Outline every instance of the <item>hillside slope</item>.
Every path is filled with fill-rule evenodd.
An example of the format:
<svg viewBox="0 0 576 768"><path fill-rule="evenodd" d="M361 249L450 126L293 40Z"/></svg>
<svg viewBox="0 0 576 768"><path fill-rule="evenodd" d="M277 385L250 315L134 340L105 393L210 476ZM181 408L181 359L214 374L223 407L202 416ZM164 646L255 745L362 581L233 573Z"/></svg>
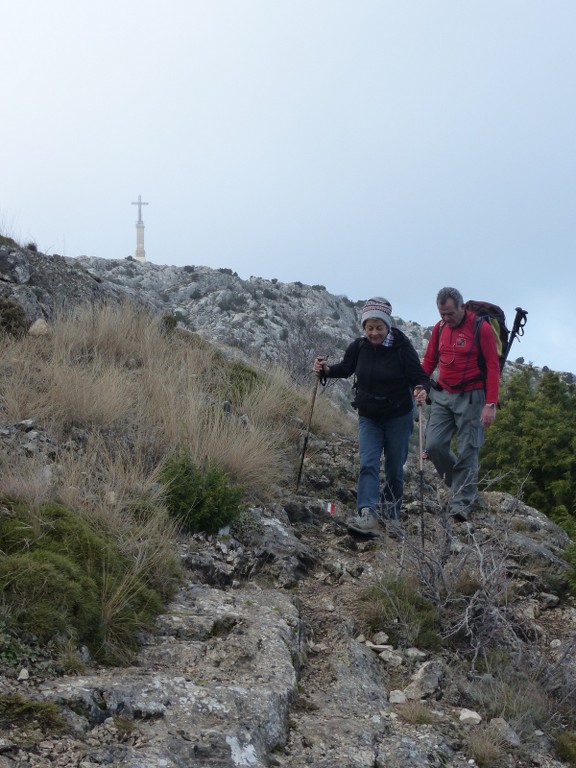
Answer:
<svg viewBox="0 0 576 768"><path fill-rule="evenodd" d="M292 409L280 441L290 442L275 480L251 495L241 523L214 534L179 535L172 543L185 573L177 593L151 630L138 634L138 654L127 667L100 667L83 647L68 649L84 661L73 675L46 665L33 636L28 638L30 653L16 665L1 622L0 767L179 768L187 766L317 768L462 768L473 765L507 768L562 768L556 747L561 734L574 739L576 680L576 605L567 585L566 533L539 512L511 496L482 487L481 501L470 524L454 523L447 514L446 496L427 463L421 473L414 449L407 464L403 540L392 538L384 525L377 541L351 537L345 523L355 508L357 441L348 432L312 425L299 493L293 487L307 424ZM169 346L162 333L122 338L124 328L109 323L105 334L62 336L67 356L62 370L48 366L50 332L26 348L30 356L19 360L17 344L8 343L2 360L3 396L21 370L33 383L34 398L1 403L0 460L3 475L16 455L36 507L44 487L64 473L66 461L81 459L92 436L90 419L56 422L45 404L54 389L67 416L77 390L87 389L86 405L92 405L91 381L103 372L108 357L120 383L142 410L155 391L154 408L132 412L132 399L116 420L97 426L97 449L74 477L73 498L116 510L122 524L132 508L100 474L107 435L118 437L123 448L157 448L158 434L169 423L168 445L187 416L186 401L200 370L194 356L175 389L181 396L171 417L161 408L174 397L166 379L175 376L185 347ZM0 246L1 296L20 300L30 320L42 317L52 322L60 307L122 303L126 297L154 307L159 315L175 313L182 324L249 360L263 350L265 362L280 360L301 312L313 323L318 305L335 316L320 328L325 347L353 334L357 309L318 288L256 280L244 281L224 271L87 260L67 260ZM217 389L198 395L208 411L239 418L245 448L256 426L233 411ZM147 468L135 458L133 469L142 472L131 485L141 503ZM137 527L135 558L141 555L147 528ZM135 520L143 527L151 505L139 504ZM182 441L209 437L193 424ZM17 507L3 502L0 514L10 522ZM122 468L109 461L110 478L121 481ZM153 380L149 367L160 355L160 374ZM96 399L112 389L105 377ZM413 326L415 344L426 333ZM19 704L20 720L7 705ZM309 383L308 358L301 373ZM6 415L17 406L18 422ZM220 379L225 367L214 357ZM157 420L144 424L141 413ZM314 338L305 355L320 343ZM48 723L47 712L60 717Z"/></svg>

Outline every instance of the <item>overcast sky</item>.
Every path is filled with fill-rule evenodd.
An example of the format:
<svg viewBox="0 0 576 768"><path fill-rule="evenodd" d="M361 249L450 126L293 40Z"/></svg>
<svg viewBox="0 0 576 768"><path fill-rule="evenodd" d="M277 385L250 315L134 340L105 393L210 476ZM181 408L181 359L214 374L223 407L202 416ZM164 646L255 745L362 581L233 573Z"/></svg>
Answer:
<svg viewBox="0 0 576 768"><path fill-rule="evenodd" d="M576 284L576 2L572 0L161 0L22 0L2 3L0 59L0 232L48 253L123 258L134 253L138 195L142 195L146 258L153 263L233 268L243 279L255 276L322 285L355 301L382 294L392 302L395 315L428 326L437 320L435 297L440 286L455 285L467 298L486 299L502 305L511 324L516 305L529 311L525 337L512 348L511 357L576 372L572 325Z"/></svg>

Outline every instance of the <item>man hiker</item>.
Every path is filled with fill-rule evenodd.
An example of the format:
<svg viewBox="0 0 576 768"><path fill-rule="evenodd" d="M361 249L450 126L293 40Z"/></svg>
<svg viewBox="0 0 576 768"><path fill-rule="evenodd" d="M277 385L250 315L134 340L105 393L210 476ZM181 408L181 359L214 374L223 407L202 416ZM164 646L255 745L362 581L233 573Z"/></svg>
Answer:
<svg viewBox="0 0 576 768"><path fill-rule="evenodd" d="M447 287L440 289L436 300L441 319L434 327L421 366L429 376L438 368L438 378L431 391L431 411L426 434L426 450L438 473L450 489L449 511L457 520L466 521L477 495L479 451L484 439L484 429L494 423L498 398L500 371L496 337L489 323L478 319L475 312L466 310L461 293L456 288ZM451 449L452 437L456 435L456 453Z"/></svg>

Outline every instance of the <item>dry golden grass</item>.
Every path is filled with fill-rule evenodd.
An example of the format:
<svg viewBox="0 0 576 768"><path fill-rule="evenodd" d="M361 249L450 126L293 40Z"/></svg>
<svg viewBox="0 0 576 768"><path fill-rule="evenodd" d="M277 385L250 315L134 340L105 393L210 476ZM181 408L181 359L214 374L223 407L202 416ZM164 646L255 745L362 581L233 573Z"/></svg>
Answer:
<svg viewBox="0 0 576 768"><path fill-rule="evenodd" d="M0 403L3 416L8 423L14 423L23 419L32 412L37 413L41 412L45 401L46 380L43 374L44 361L39 353L42 349L37 340L29 337L25 337L17 341L11 337L3 336L0 342Z"/></svg>
<svg viewBox="0 0 576 768"><path fill-rule="evenodd" d="M98 432L89 438L85 449L81 453L70 452L62 456L55 493L57 500L69 508L77 510L90 520L95 529L105 533L119 543L132 562L133 572L146 574L146 579L162 594L169 593L175 578L174 542L177 536L177 528L164 507L159 479L161 464L152 464L150 455L143 446L128 444L118 438L108 442Z"/></svg>
<svg viewBox="0 0 576 768"><path fill-rule="evenodd" d="M52 326L50 335L54 353L54 359L56 363L83 364L99 357L105 364L112 365L116 364L132 369L143 367L160 354L165 346L162 330L161 320L149 310L127 302L121 305L99 306L83 306L71 315L60 314Z"/></svg>
<svg viewBox="0 0 576 768"><path fill-rule="evenodd" d="M280 423L288 426L295 414L306 409L307 403L300 390L295 387L284 370L274 365L263 373L252 388L239 400L238 409L241 413L247 414L251 422L255 425L265 423Z"/></svg>
<svg viewBox="0 0 576 768"><path fill-rule="evenodd" d="M310 395L296 388L281 369L257 370L237 361L227 361L223 355L194 334L183 332L167 333L161 319L148 311L129 305L83 308L72 315L58 314L47 336L0 341L0 407L7 425L29 418L60 442L68 445L68 450L61 450L48 471L41 460L19 454L0 456L2 471L0 494L36 507L52 498L88 517L97 528L111 533L131 557L137 570L149 569L155 582L170 577L161 571L176 534L161 501L158 479L165 458L185 448L198 465L209 461L224 469L234 483L243 485L251 496L264 500L272 487L286 479L297 458L300 432L309 417ZM316 400L313 429L334 428L340 424L337 410Z"/></svg>
<svg viewBox="0 0 576 768"><path fill-rule="evenodd" d="M501 765L501 761L506 753L506 745L496 730L488 724L481 724L470 729L466 736L466 746L467 750L472 756L480 768L496 768Z"/></svg>
<svg viewBox="0 0 576 768"><path fill-rule="evenodd" d="M87 367L56 369L51 372L51 385L47 395L47 400L51 405L49 416L52 423L59 423L62 427L75 426L99 428L107 427L129 418L133 405L132 386L127 372L115 366L102 365L100 361L95 361Z"/></svg>
<svg viewBox="0 0 576 768"><path fill-rule="evenodd" d="M117 664L124 664L132 661L134 649L127 639L132 637L134 632L142 629L139 617L129 610L129 607L138 596L141 589L141 584L134 573L128 573L119 581L109 577L106 571L103 575L103 586L101 606L101 620L103 632L102 650L105 656Z"/></svg>
<svg viewBox="0 0 576 768"><path fill-rule="evenodd" d="M266 502L273 487L291 478L298 456L302 428L306 428L310 413L310 394L295 387L283 371L275 367L263 370L229 359L193 334L166 331L161 320L149 312L127 305L120 307L86 308L70 316L59 314L46 337L0 340L0 413L7 426L31 418L41 432L54 440L50 460L43 450L34 455L22 449L23 435L13 438L21 447L10 452L0 445L0 497L22 503L29 511L32 538L36 511L47 502L56 501L85 518L95 530L118 543L130 566L124 581L111 581L103 597L102 614L111 654L121 656L124 639L130 635L132 618L125 609L137 584L144 582L164 598L169 598L179 577L178 531L164 504L160 475L167 459L185 449L194 463L217 465L254 500ZM312 429L328 433L342 427L343 419L335 407L316 399Z"/></svg>
<svg viewBox="0 0 576 768"><path fill-rule="evenodd" d="M408 723L413 724L429 724L434 721L434 717L428 706L424 703L420 701L407 701L404 703L397 706L397 710L403 720Z"/></svg>
<svg viewBox="0 0 576 768"><path fill-rule="evenodd" d="M25 502L34 511L51 498L53 491L53 471L44 464L39 458L29 457L26 463L26 471L23 473L22 459L14 453L7 450L5 446L0 443L0 497L16 502Z"/></svg>
<svg viewBox="0 0 576 768"><path fill-rule="evenodd" d="M226 471L234 482L245 486L257 494L266 495L270 485L279 482L283 479L283 462L285 449L282 443L283 434L270 427L253 427L238 422L227 414L219 412L204 422L204 428L202 432L195 431L189 438L189 449L198 464L212 459Z"/></svg>
<svg viewBox="0 0 576 768"><path fill-rule="evenodd" d="M345 412L340 409L328 398L319 394L316 398L313 411L312 426L315 432L321 435L326 436L334 432L351 435L356 433L358 421L356 414L351 411ZM309 403L307 406L309 414Z"/></svg>

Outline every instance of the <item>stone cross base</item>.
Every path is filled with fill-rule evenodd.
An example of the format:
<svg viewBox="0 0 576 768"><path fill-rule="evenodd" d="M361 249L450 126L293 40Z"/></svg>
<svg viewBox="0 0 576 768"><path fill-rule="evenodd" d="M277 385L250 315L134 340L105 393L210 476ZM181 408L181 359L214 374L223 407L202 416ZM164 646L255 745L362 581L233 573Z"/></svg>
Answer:
<svg viewBox="0 0 576 768"><path fill-rule="evenodd" d="M144 224L141 222L137 222L136 227L136 250L134 256L134 258L140 261L145 261L146 259L144 247Z"/></svg>

